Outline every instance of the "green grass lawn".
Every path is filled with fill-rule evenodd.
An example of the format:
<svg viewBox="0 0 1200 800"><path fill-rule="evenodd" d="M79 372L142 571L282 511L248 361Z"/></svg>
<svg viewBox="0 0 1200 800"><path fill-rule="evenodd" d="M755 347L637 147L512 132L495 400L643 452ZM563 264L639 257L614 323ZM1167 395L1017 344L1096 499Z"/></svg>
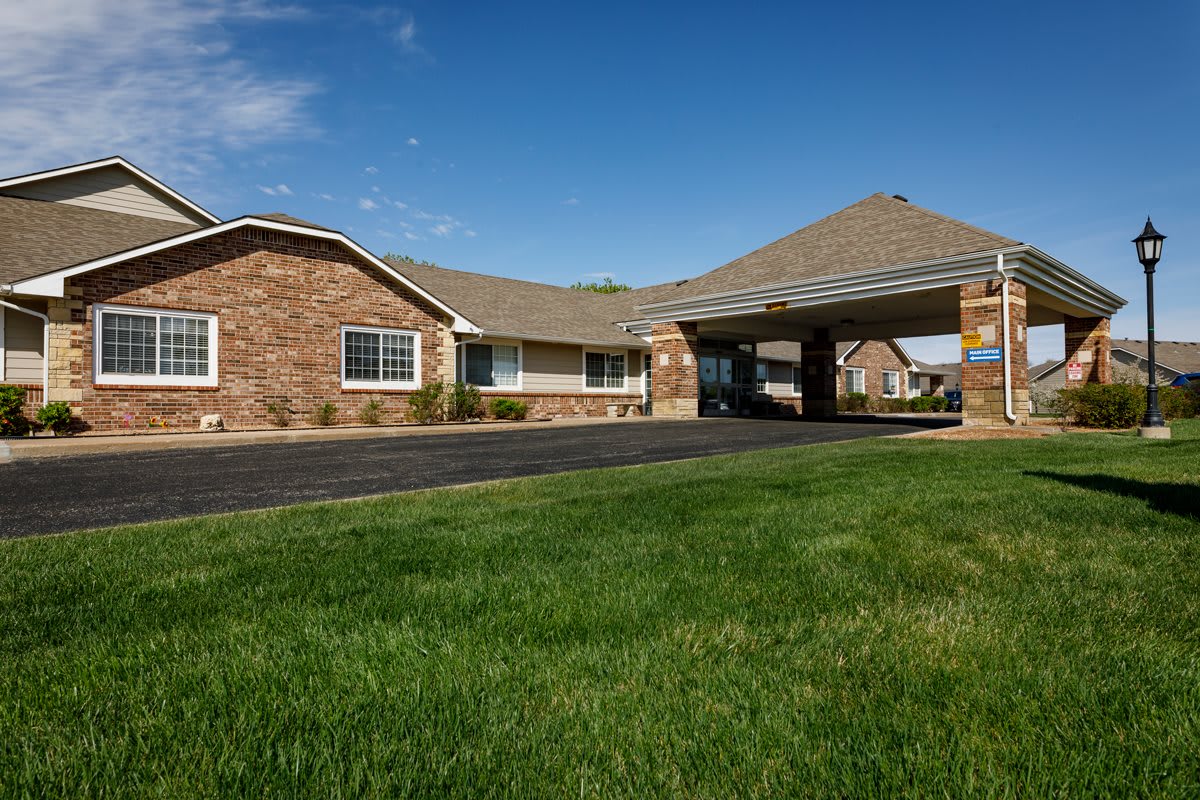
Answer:
<svg viewBox="0 0 1200 800"><path fill-rule="evenodd" d="M1111 434L1071 434L1036 440L968 442L880 440L755 453L658 466L586 472L347 503L336 503L0 543L0 788L5 795L500 796L1139 796L1200 796L1200 424L1179 422L1169 443Z"/></svg>

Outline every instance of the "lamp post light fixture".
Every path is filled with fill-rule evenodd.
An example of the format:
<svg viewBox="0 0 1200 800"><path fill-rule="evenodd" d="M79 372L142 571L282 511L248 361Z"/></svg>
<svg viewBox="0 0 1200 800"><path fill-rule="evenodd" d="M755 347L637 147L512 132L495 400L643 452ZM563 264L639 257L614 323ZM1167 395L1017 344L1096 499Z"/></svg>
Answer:
<svg viewBox="0 0 1200 800"><path fill-rule="evenodd" d="M1153 277L1156 265L1162 256L1163 241L1167 238L1155 230L1148 215L1144 231L1132 241L1136 246L1139 260L1144 268L1147 286L1147 302L1149 377L1147 388L1147 406L1139 435L1151 438L1169 438L1170 432L1164 425L1164 421L1159 408L1156 370Z"/></svg>

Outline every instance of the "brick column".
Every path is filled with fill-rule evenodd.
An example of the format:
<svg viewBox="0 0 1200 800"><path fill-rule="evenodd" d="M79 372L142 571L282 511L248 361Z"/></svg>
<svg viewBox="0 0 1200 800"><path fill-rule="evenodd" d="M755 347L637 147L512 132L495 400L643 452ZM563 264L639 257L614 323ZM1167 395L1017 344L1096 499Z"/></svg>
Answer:
<svg viewBox="0 0 1200 800"><path fill-rule="evenodd" d="M658 417L693 418L699 416L698 325L694 322L655 323L651 330L652 350L652 387L653 415Z"/></svg>
<svg viewBox="0 0 1200 800"><path fill-rule="evenodd" d="M1027 425L1029 412L1026 286L1017 280L1009 280L1009 341L1003 341L1002 280L997 278L960 285L960 325L962 334L980 334L982 347L1001 347L1001 361L969 362L967 348L961 350L962 366L963 420L966 425ZM1003 354L1006 349L1009 355L1010 364L1012 407L1016 422L1009 422L1004 415L1005 395Z"/></svg>
<svg viewBox="0 0 1200 800"><path fill-rule="evenodd" d="M1083 372L1081 380L1070 380L1068 369L1064 386L1074 386L1083 383L1112 383L1112 374L1110 356L1111 345L1110 320L1106 317L1082 317L1064 316L1065 352L1067 364L1078 363L1082 365Z"/></svg>
<svg viewBox="0 0 1200 800"><path fill-rule="evenodd" d="M837 411L838 371L836 367L836 342L830 342L828 329L815 329L814 334L814 341L803 341L801 350L802 396L801 412L804 417L813 418L825 418L836 417Z"/></svg>

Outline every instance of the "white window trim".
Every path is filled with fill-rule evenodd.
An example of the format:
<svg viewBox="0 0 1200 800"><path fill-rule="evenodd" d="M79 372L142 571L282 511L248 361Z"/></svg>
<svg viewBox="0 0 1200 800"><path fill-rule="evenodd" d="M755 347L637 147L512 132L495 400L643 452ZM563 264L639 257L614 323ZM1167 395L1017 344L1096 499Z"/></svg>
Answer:
<svg viewBox="0 0 1200 800"><path fill-rule="evenodd" d="M476 341L466 341L461 349L459 368L459 374L465 383L466 377L466 352L469 345L502 346L515 346L517 350L517 382L516 386L497 387L493 386L477 386L481 393L497 393L501 394L524 391L523 347L521 340L495 339L483 339Z"/></svg>
<svg viewBox="0 0 1200 800"><path fill-rule="evenodd" d="M92 381L93 385L170 386L193 387L218 387L218 373L219 327L217 314L209 312L200 312L171 309L94 303L92 307L93 360ZM102 373L102 336L103 332L102 315L107 312L117 314L155 317L166 316L207 320L209 328L209 356L207 376L166 375L139 375L119 373ZM156 352L155 357L156 369L160 368L160 352L157 348L159 339L156 334Z"/></svg>
<svg viewBox="0 0 1200 800"><path fill-rule="evenodd" d="M898 370L881 370L883 376L890 374L895 376L895 394L886 394L886 380L881 378L881 397L892 399L901 397L901 393L900 374Z"/></svg>
<svg viewBox="0 0 1200 800"><path fill-rule="evenodd" d="M770 395L770 374L769 363L765 361L755 361L755 394L761 394ZM761 391L758 387L759 378L758 373L760 366L765 373L765 377L761 379L763 384Z"/></svg>
<svg viewBox="0 0 1200 800"><path fill-rule="evenodd" d="M5 308L0 305L0 382L5 381L6 369L6 356L5 345L6 325Z"/></svg>
<svg viewBox="0 0 1200 800"><path fill-rule="evenodd" d="M861 393L865 393L866 389L865 380L865 369L858 367L845 367L844 382L844 393L848 394L852 391L850 387L850 377L851 372L858 373L861 377Z"/></svg>
<svg viewBox="0 0 1200 800"><path fill-rule="evenodd" d="M581 355L581 387L583 392L600 394L611 393L624 393L628 392L629 372L629 355L628 350L617 348L593 348L583 347ZM622 385L620 388L606 387L587 387L586 360L589 353L613 355L624 355L625 366Z"/></svg>
<svg viewBox="0 0 1200 800"><path fill-rule="evenodd" d="M412 330L360 325L344 324L340 326L339 343L340 380L342 389L395 390L413 390L421 387L421 336L419 331ZM387 333L413 336L414 363L413 367L414 377L412 381L377 381L347 380L346 375L345 338L346 332Z"/></svg>
<svg viewBox="0 0 1200 800"><path fill-rule="evenodd" d="M799 393L795 389L796 382L795 381L795 370L802 370L802 365L800 364L792 363L789 373L791 375L790 388L792 397L802 397L802 389ZM801 373L801 384L802 386L803 373Z"/></svg>

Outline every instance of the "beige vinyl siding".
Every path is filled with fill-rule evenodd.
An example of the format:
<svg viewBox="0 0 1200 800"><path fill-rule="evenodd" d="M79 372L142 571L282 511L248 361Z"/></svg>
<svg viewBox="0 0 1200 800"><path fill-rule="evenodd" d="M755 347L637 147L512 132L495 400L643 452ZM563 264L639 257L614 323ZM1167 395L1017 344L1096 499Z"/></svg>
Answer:
<svg viewBox="0 0 1200 800"><path fill-rule="evenodd" d="M793 396L792 370L793 365L786 362L774 362L768 362L768 376L767 393L775 397L788 397Z"/></svg>
<svg viewBox="0 0 1200 800"><path fill-rule="evenodd" d="M108 211L192 224L211 224L207 220L119 167L114 166L51 178L1 190L0 193L18 197L90 207Z"/></svg>
<svg viewBox="0 0 1200 800"><path fill-rule="evenodd" d="M583 391L583 357L584 351L626 353L627 386L626 392L640 394L642 385L641 375L645 351L635 350L623 351L619 348L613 348L532 341L525 341L521 343L522 349L523 381L522 390L530 392L579 393Z"/></svg>
<svg viewBox="0 0 1200 800"><path fill-rule="evenodd" d="M9 309L1 309L3 313L4 327L3 345L4 353L4 365L3 380L9 383L41 383L43 376L42 352L43 338L43 322L35 317ZM19 300L14 303L42 313L46 312L46 303Z"/></svg>

